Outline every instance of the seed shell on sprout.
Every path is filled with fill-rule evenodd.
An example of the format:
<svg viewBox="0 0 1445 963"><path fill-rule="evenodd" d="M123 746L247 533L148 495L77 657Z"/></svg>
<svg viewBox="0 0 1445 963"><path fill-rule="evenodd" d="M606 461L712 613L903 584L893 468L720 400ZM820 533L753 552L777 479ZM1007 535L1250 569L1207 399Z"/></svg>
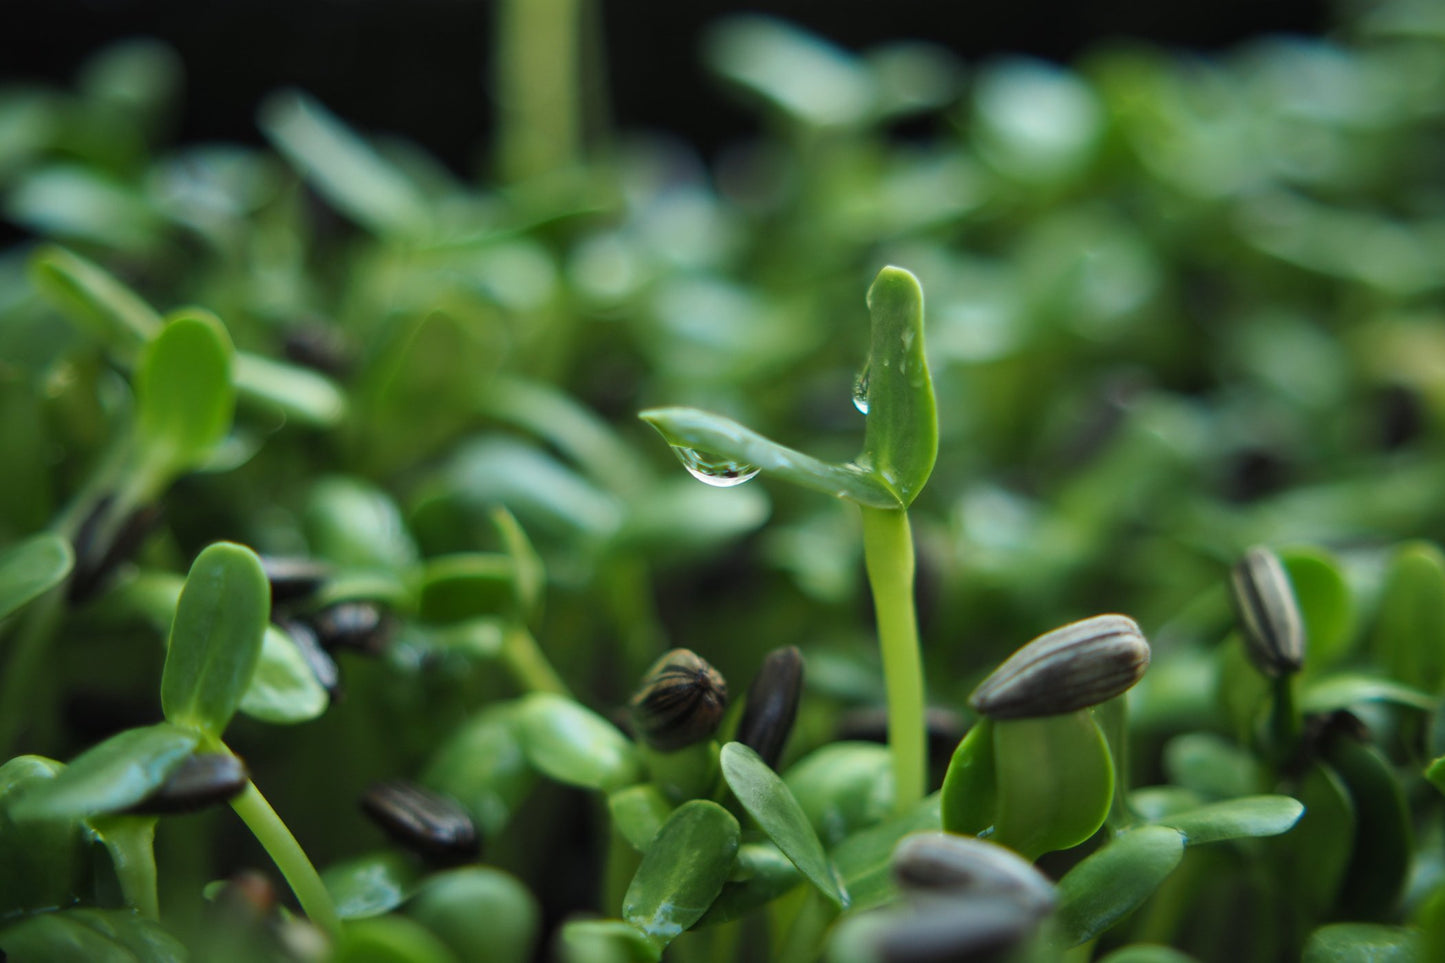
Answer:
<svg viewBox="0 0 1445 963"><path fill-rule="evenodd" d="M906 836L895 849L892 859L892 872L900 887L911 895L938 895L958 898L993 897L1006 898L1042 917L1050 913L1057 903L1057 892L1053 883L1030 863L1008 848L982 839L941 832L922 832Z"/></svg>
<svg viewBox="0 0 1445 963"><path fill-rule="evenodd" d="M333 700L340 696L341 686L339 668L335 660L321 645L315 631L306 623L295 620L284 620L278 623L278 627L290 637L320 685L327 691L329 697Z"/></svg>
<svg viewBox="0 0 1445 963"><path fill-rule="evenodd" d="M319 642L328 651L340 648L357 651L367 655L379 655L387 646L391 628L384 609L374 601L356 600L335 603L316 614L311 622Z"/></svg>
<svg viewBox="0 0 1445 963"><path fill-rule="evenodd" d="M1249 549L1230 572L1230 595L1238 617L1248 656L1261 671L1271 676L1282 676L1298 672L1303 666L1306 642L1303 620L1289 576L1278 556L1265 547L1257 546Z"/></svg>
<svg viewBox="0 0 1445 963"><path fill-rule="evenodd" d="M888 963L980 963L999 960L1001 954L1016 946L1036 928L1038 915L1008 898L984 896L960 899L946 896L929 896L913 900L908 911L894 915L869 940L878 960Z"/></svg>
<svg viewBox="0 0 1445 963"><path fill-rule="evenodd" d="M725 679L708 663L688 649L675 649L666 653L651 666L628 706L635 731L651 748L664 752L676 751L710 738L716 731L727 705L728 693Z"/></svg>
<svg viewBox="0 0 1445 963"><path fill-rule="evenodd" d="M395 780L375 784L368 788L360 800L361 809L396 842L433 861L445 864L463 863L476 858L480 851L480 838L470 815L455 799L403 780Z"/></svg>
<svg viewBox="0 0 1445 963"><path fill-rule="evenodd" d="M316 593L329 577L330 571L326 565L314 559L302 557L261 556L260 561L270 587L273 607L307 599Z"/></svg>
<svg viewBox="0 0 1445 963"><path fill-rule="evenodd" d="M162 815L197 811L229 800L244 791L249 781L249 773L244 763L237 757L229 753L200 753L189 757L174 770L159 787L142 800L126 810L129 814Z"/></svg>
<svg viewBox="0 0 1445 963"><path fill-rule="evenodd" d="M1129 689L1142 677L1150 661L1150 648L1136 622L1122 615L1106 614L1075 622L1046 633L1019 649L974 690L968 702L977 712L997 720L1038 717L1068 713L1107 701Z"/></svg>
<svg viewBox="0 0 1445 963"><path fill-rule="evenodd" d="M800 650L795 645L774 650L767 655L747 694L744 709L734 739L754 749L769 767L776 768L794 724L803 683L804 663Z"/></svg>

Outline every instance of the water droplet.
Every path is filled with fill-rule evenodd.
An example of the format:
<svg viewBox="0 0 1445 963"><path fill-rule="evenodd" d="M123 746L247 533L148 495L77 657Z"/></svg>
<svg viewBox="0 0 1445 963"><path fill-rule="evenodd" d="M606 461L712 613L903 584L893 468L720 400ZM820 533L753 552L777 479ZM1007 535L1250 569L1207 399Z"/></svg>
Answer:
<svg viewBox="0 0 1445 963"><path fill-rule="evenodd" d="M853 385L852 400L855 407L860 412L866 415L869 411L869 404L868 395L870 379L870 368L866 364L856 377Z"/></svg>
<svg viewBox="0 0 1445 963"><path fill-rule="evenodd" d="M747 463L682 446L673 446L673 450L683 465L691 475L704 483L715 487L726 488L740 485L756 476L760 469Z"/></svg>

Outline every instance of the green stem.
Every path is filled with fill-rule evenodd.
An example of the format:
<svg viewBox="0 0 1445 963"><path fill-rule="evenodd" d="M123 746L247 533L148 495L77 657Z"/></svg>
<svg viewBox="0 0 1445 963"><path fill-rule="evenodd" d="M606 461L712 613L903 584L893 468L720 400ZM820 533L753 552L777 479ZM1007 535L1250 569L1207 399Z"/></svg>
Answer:
<svg viewBox="0 0 1445 963"><path fill-rule="evenodd" d="M113 816L95 818L90 821L109 853L126 902L145 918L155 920L160 919L154 844L156 817Z"/></svg>
<svg viewBox="0 0 1445 963"><path fill-rule="evenodd" d="M580 139L580 33L582 0L504 0L499 4L497 64L499 170L505 180L514 182L571 165L576 160Z"/></svg>
<svg viewBox="0 0 1445 963"><path fill-rule="evenodd" d="M1277 766L1287 765L1297 752L1303 724L1302 716L1296 697L1296 675L1288 674L1273 679L1273 694L1269 722L1269 731L1272 744L1270 748Z"/></svg>
<svg viewBox="0 0 1445 963"><path fill-rule="evenodd" d="M293 835L253 783L248 783L246 789L231 801L231 806L275 863L295 895L302 909L312 921L333 936L340 932L340 920L331 897L317 872ZM229 751L222 744L221 751Z"/></svg>
<svg viewBox="0 0 1445 963"><path fill-rule="evenodd" d="M506 629L503 644L502 656L509 670L520 685L530 692L547 692L571 698L570 690L551 665L535 639L527 629L519 624L513 624Z"/></svg>
<svg viewBox="0 0 1445 963"><path fill-rule="evenodd" d="M866 568L873 596L887 693L888 735L895 786L895 812L901 814L910 811L926 794L927 772L924 683L913 596L915 562L907 511L862 508Z"/></svg>

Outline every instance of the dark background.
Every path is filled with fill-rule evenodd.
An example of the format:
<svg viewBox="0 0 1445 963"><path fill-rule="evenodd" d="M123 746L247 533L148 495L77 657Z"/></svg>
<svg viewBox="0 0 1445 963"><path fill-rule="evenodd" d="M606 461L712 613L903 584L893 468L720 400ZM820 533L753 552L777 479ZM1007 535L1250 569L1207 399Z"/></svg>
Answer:
<svg viewBox="0 0 1445 963"><path fill-rule="evenodd" d="M179 51L186 66L187 90L178 138L256 140L254 109L266 92L285 85L301 86L362 130L398 132L418 140L459 170L474 169L490 125L489 58L494 3L474 0L0 0L0 79L32 78L67 83L84 57L109 41L132 36L158 36ZM1161 3L1156 0L1013 0L985 3L891 0L774 0L744 5L705 0L606 0L600 13L613 122L621 129L664 129L710 150L752 124L698 64L699 39L705 26L724 14L746 10L777 14L856 50L891 39L918 38L942 43L969 61L1000 52L1028 53L1064 62L1099 42L1127 38L1206 51L1224 48L1252 35L1272 31L1321 32L1331 20L1326 0L1219 0L1209 3Z"/></svg>

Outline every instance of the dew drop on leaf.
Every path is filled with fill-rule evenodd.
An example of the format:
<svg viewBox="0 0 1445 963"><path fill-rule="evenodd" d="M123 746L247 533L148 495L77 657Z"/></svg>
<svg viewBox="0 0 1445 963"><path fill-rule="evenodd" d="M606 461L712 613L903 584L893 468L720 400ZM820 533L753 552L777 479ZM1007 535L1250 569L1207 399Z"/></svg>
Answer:
<svg viewBox="0 0 1445 963"><path fill-rule="evenodd" d="M673 450L682 464L692 476L711 486L722 488L734 487L748 481L758 474L760 468L746 463L683 446L673 446Z"/></svg>
<svg viewBox="0 0 1445 963"><path fill-rule="evenodd" d="M860 412L866 415L869 410L868 394L869 390L869 367L866 363L855 379L852 392L852 400L855 407Z"/></svg>

